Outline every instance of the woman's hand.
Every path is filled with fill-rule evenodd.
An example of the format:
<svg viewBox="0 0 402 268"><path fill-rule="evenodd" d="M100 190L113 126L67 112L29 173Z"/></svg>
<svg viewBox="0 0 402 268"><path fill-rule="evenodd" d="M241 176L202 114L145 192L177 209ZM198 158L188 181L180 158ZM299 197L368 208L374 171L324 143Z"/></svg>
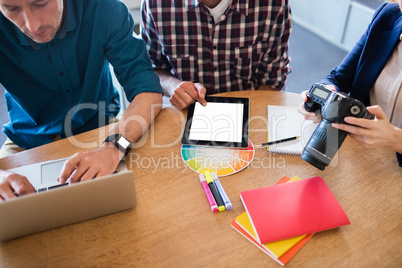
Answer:
<svg viewBox="0 0 402 268"><path fill-rule="evenodd" d="M337 128L349 132L349 136L366 148L384 147L388 147L399 153L402 153L402 130L392 125L383 111L380 106L372 106L366 108L371 114L375 115L375 119L373 120L351 117L346 117L345 120L346 124L333 124L331 125Z"/></svg>
<svg viewBox="0 0 402 268"><path fill-rule="evenodd" d="M307 100L307 95L308 91L305 91L301 92L302 103L298 106L298 112L302 114L305 118L307 120L313 120L314 123L317 123L321 121L322 119L321 115L318 111L317 113L311 112L306 111L304 105ZM336 89L334 85L324 85L325 88L334 91L336 91Z"/></svg>

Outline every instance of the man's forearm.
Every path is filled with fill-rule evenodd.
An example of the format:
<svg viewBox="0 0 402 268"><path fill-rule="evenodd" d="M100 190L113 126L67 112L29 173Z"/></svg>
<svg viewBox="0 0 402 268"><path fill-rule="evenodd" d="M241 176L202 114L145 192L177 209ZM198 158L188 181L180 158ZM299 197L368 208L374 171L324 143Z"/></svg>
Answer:
<svg viewBox="0 0 402 268"><path fill-rule="evenodd" d="M160 81L163 91L164 95L169 97L169 98L173 95L175 90L179 85L182 81L181 81L170 73L169 71L163 70L155 70L160 79Z"/></svg>
<svg viewBox="0 0 402 268"><path fill-rule="evenodd" d="M160 111L162 106L162 95L159 93L144 92L137 95L130 104L125 112L119 122L110 134L115 134L120 133L133 143L140 139L143 134L145 133L152 123L153 121Z"/></svg>

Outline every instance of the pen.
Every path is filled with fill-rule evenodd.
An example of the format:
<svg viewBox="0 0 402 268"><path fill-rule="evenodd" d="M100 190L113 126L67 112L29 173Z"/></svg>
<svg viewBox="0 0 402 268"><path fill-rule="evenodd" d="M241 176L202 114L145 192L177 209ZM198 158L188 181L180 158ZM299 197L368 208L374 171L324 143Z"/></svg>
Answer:
<svg viewBox="0 0 402 268"><path fill-rule="evenodd" d="M218 210L218 207L212 194L208 186L204 176L203 174L199 174L199 176L201 183L206 195L212 211L215 212L219 211Z"/></svg>
<svg viewBox="0 0 402 268"><path fill-rule="evenodd" d="M220 182L217 175L213 172L211 175L213 179L215 185L221 197L226 209L228 210L232 208L232 204L229 199Z"/></svg>
<svg viewBox="0 0 402 268"><path fill-rule="evenodd" d="M291 137L279 140L263 143L259 145L256 146L260 147L276 144L289 141L294 140L300 138L300 136L293 136L295 137Z"/></svg>
<svg viewBox="0 0 402 268"><path fill-rule="evenodd" d="M209 171L206 171L205 173L205 177L209 187L217 204L219 212L220 211L224 211L225 209L224 203L223 202L213 182L213 180Z"/></svg>

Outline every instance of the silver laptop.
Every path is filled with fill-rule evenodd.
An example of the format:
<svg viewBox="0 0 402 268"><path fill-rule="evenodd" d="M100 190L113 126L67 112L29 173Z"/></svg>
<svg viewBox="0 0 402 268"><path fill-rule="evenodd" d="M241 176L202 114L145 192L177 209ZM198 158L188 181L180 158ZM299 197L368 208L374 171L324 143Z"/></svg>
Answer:
<svg viewBox="0 0 402 268"><path fill-rule="evenodd" d="M45 162L14 169L13 171L21 174L28 170L41 170L40 175L35 173L22 174L26 176L37 190L37 194L30 194L0 203L0 242L51 229L126 210L135 207L137 203L134 181L134 177L132 171L121 171L114 174L94 179L95 180L63 185L59 184L56 179L59 174L55 170L58 166L61 171L62 164L66 159ZM49 168L58 175L52 177L54 181L46 181L48 178L46 172ZM49 166L53 162L55 166ZM45 191L41 190L45 187Z"/></svg>

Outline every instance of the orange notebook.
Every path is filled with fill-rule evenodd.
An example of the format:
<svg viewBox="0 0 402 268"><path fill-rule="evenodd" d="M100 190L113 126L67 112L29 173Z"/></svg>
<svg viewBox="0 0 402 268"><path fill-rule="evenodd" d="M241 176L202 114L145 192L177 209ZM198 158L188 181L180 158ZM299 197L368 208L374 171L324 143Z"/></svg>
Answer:
<svg viewBox="0 0 402 268"><path fill-rule="evenodd" d="M268 249L261 244L252 236L245 231L241 226L236 223L236 220L233 220L231 224L234 229L236 230L250 241L264 252L273 259L277 262L283 266L290 261L290 260L304 245L313 235L314 234L309 234L305 236L297 243L282 255L281 257L277 258L267 250Z"/></svg>
<svg viewBox="0 0 402 268"><path fill-rule="evenodd" d="M322 231L350 224L350 222L342 208L324 181L321 177L313 177L313 178L251 190L242 192L240 196L243 203L249 216L256 234L256 239L260 244L264 244L294 237L306 234Z"/></svg>

